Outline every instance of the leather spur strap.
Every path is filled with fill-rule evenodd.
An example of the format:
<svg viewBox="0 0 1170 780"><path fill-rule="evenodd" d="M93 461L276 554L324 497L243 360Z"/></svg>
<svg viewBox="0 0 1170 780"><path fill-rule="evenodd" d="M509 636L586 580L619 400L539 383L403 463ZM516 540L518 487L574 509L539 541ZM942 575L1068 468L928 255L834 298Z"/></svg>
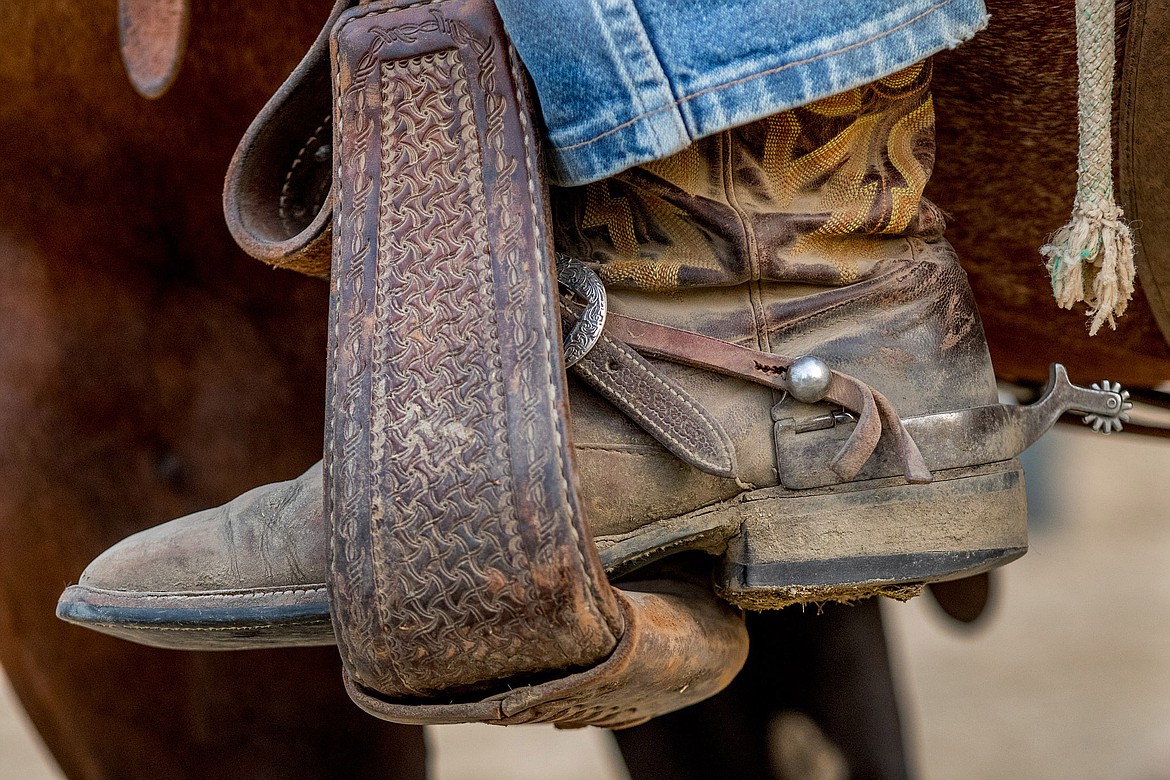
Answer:
<svg viewBox="0 0 1170 780"><path fill-rule="evenodd" d="M623 611L609 586L580 512L571 469L564 370L560 356L555 286L533 130L522 72L488 0L448 0L400 7L385 3L353 8L333 28L335 140L338 173L331 311L330 417L326 437L326 498L332 533L330 588L336 632L351 692L367 708L384 715L383 706L469 701L491 692L593 666L613 652L623 632Z"/></svg>
<svg viewBox="0 0 1170 780"><path fill-rule="evenodd" d="M699 334L610 312L604 330L613 341L627 345L646 355L743 379L787 392L787 372L794 359L785 356L754 350ZM932 475L916 444L910 436L892 404L880 393L856 378L833 370L832 378L823 397L859 414L857 424L849 439L829 465L843 481L852 481L872 455L883 432L892 439L902 465L905 478L912 483L930 483Z"/></svg>

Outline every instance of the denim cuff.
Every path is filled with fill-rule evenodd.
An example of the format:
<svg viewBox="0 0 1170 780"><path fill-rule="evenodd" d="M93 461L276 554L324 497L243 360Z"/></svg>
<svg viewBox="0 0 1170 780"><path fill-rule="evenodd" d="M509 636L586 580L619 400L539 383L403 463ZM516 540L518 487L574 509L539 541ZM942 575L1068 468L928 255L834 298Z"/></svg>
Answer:
<svg viewBox="0 0 1170 780"><path fill-rule="evenodd" d="M968 39L988 23L983 0L616 0L544 0L535 6L527 0L496 0L513 42L533 77L546 127L551 179L560 185L580 185L680 151L696 139L877 80Z"/></svg>

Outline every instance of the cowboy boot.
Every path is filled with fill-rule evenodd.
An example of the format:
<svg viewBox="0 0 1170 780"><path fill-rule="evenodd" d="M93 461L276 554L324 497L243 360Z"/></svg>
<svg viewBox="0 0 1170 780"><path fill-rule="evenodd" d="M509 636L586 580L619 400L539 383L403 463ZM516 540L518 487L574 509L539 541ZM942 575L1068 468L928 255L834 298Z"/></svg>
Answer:
<svg viewBox="0 0 1170 780"><path fill-rule="evenodd" d="M1026 512L1017 453L1050 424L1023 426L1012 410L999 405L983 332L963 272L944 238L941 212L922 197L934 154L929 62L871 84L698 141L678 154L584 187L552 190L558 250L587 264L606 285L611 313L600 342L570 371L571 424L584 512L611 578L678 551L701 550L721 557L715 588L726 600L753 609L882 595L908 599L928 583L976 574L1021 556L1026 548ZM320 465L294 481L261 487L225 505L136 534L100 556L62 597L57 613L67 620L149 644L190 648L332 642L325 586L328 533L323 520Z"/></svg>
<svg viewBox="0 0 1170 780"><path fill-rule="evenodd" d="M933 163L933 112L928 61L855 90L698 141L676 155L587 186L554 193L557 246L591 263L607 287L611 310L767 353L811 356L812 386L825 367L856 377L888 397L905 421L997 405L997 391L984 336L966 278L943 234L943 216L922 194ZM603 559L613 572L666 550L706 545L724 553L720 595L749 609L879 595L910 597L926 582L964 577L1010 561L1026 550L1026 516L1019 465L1009 456L992 461L949 451L929 427L910 425L934 474L931 485L909 485L902 478L903 465L887 442L853 478L843 479L830 462L853 431L852 413L794 385L787 392L668 362L657 367L718 420L734 444L734 480L682 463L624 416L607 413L595 395L581 390L574 399L575 440L587 511Z"/></svg>

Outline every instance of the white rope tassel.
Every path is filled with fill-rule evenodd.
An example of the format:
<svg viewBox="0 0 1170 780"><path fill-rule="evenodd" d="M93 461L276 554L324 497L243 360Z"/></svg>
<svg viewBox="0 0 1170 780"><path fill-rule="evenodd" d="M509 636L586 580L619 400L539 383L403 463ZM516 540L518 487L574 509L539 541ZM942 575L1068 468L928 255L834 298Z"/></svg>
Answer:
<svg viewBox="0 0 1170 780"><path fill-rule="evenodd" d="M1104 323L1116 329L1115 318L1121 316L1132 296L1135 276L1133 237L1113 194L1111 125L1115 59L1114 42L1114 0L1075 0L1078 60L1078 104L1079 138L1077 194L1070 222L1054 233L1039 251L1045 256L1056 300L1062 308L1071 309L1080 301L1087 302L1090 335L1095 335Z"/></svg>

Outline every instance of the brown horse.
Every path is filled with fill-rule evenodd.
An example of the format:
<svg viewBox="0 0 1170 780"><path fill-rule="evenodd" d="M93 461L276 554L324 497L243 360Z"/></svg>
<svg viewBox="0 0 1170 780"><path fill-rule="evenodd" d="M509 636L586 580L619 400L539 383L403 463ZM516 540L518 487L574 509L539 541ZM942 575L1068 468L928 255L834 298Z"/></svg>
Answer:
<svg viewBox="0 0 1170 780"><path fill-rule="evenodd" d="M180 80L163 99L149 104L133 93L117 59L114 0L87 4L18 0L6 6L0 55L0 129L8 142L0 161L0 462L0 660L49 747L69 777L299 777L424 776L421 730L375 722L350 705L339 683L339 664L332 650L195 654L152 650L83 631L53 618L56 597L97 553L135 530L223 501L255 485L295 475L321 455L326 297L323 283L268 269L242 255L228 236L219 206L223 172L244 127L308 47L329 9L322 0L235 2L208 0L195 6L188 52ZM1032 8L998 0L990 30L936 63L940 153L931 195L953 216L951 235L970 271L999 373L1009 380L1043 382L1049 361L1062 360L1079 380L1110 378L1147 388L1170 376L1170 351L1140 290L1118 331L1087 340L1081 314L1057 311L1035 248L1068 217L1075 175L1075 54L1069 8ZM692 745L697 715L682 714L660 740ZM870 661L879 705L890 708L887 664L881 655ZM858 630L872 642L881 632L867 616ZM636 766L636 736L622 738ZM725 712L730 705L714 702L705 714ZM783 645L790 633L764 641Z"/></svg>
<svg viewBox="0 0 1170 780"><path fill-rule="evenodd" d="M421 729L389 727L357 712L342 691L335 651L197 655L156 651L76 630L53 618L55 595L104 547L141 527L221 501L257 484L290 475L321 457L326 297L323 283L267 269L238 251L223 224L219 195L227 162L247 123L308 47L328 9L319 2L198 3L183 78L164 99L148 104L133 92L118 60L114 0L86 5L30 0L7 4L2 16L0 127L11 146L0 167L0 443L0 658L33 721L69 777L360 776L396 762L400 777L423 777Z"/></svg>

